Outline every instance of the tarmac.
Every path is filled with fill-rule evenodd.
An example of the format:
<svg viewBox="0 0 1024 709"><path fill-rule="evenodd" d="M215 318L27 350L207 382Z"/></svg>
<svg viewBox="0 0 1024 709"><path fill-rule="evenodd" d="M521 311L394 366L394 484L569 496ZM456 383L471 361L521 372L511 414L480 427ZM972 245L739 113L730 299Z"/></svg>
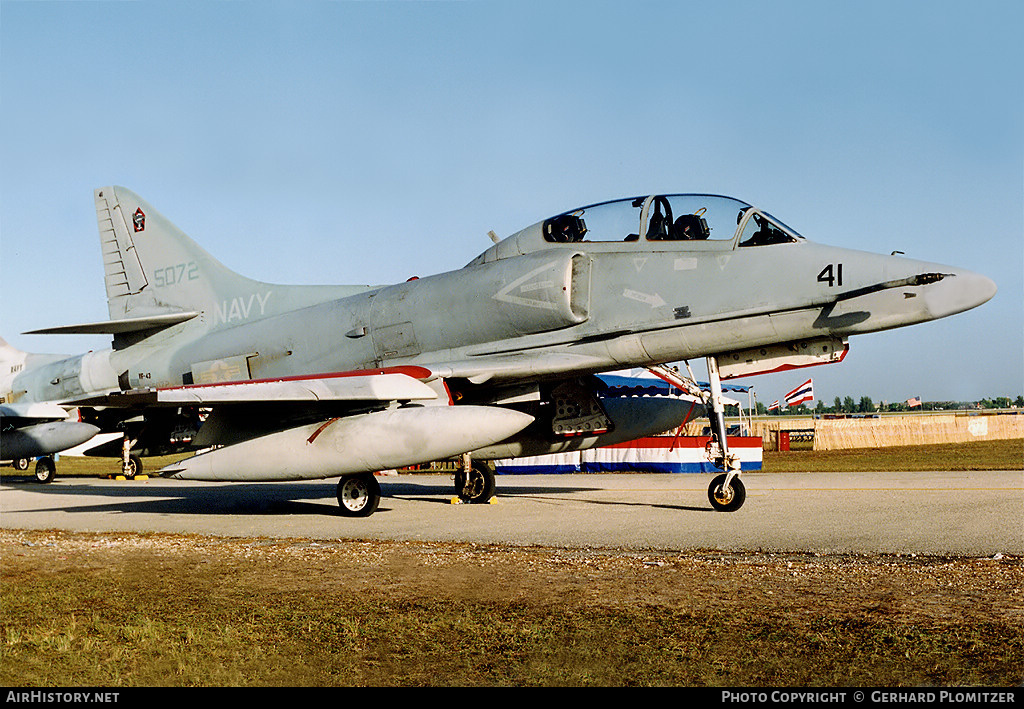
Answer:
<svg viewBox="0 0 1024 709"><path fill-rule="evenodd" d="M379 477L383 496L376 514L360 520L340 516L335 495L336 480L258 484L194 482L155 478L127 480L69 477L45 485L6 472L0 486L0 528L13 529L190 534L248 538L411 540L496 545L651 550L923 555L966 557L1024 556L1024 471L809 473L743 473L748 498L740 511L715 512L706 498L711 474L586 474L497 476L497 497L489 504L456 504L452 479L445 475L410 474Z"/></svg>

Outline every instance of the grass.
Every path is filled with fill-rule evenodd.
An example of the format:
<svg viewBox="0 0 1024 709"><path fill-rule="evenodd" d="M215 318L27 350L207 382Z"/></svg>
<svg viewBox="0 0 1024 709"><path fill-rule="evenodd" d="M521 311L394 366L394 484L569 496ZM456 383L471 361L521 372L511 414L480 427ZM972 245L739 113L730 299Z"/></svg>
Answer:
<svg viewBox="0 0 1024 709"><path fill-rule="evenodd" d="M121 463L120 458L76 456L58 456L57 463L58 477L103 477L121 474ZM149 457L142 458L142 474L155 474L160 468L189 456L189 453L169 456ZM30 475L34 470L35 462L30 462L30 468L24 472L15 471L10 467L0 468L0 475Z"/></svg>
<svg viewBox="0 0 1024 709"><path fill-rule="evenodd" d="M1024 635L1019 624L987 620L912 621L819 611L805 615L755 602L733 605L725 614L715 602L686 602L671 606L638 600L628 603L583 602L569 595L554 602L463 600L394 591L385 583L371 590L319 585L312 579L254 585L239 580L246 575L230 557L205 556L200 564L186 555L153 556L141 552L115 560L3 575L3 644L0 648L0 686L652 686L812 686L1005 685L1020 682ZM249 560L251 573L271 572L268 558L255 553Z"/></svg>
<svg viewBox="0 0 1024 709"><path fill-rule="evenodd" d="M989 470L1024 470L1024 439L978 441L961 444L942 444L866 449L852 449L828 451L763 452L763 469L770 472L857 472L886 470L891 471L950 471Z"/></svg>

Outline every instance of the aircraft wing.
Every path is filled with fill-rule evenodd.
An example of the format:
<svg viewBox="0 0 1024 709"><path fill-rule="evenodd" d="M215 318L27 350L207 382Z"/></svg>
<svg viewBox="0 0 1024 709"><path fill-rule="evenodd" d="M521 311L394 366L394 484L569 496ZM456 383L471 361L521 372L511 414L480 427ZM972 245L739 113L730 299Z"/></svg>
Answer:
<svg viewBox="0 0 1024 709"><path fill-rule="evenodd" d="M24 403L15 402L0 404L0 419L16 419L37 423L41 421L62 420L68 418L68 412L61 406L53 402L30 402Z"/></svg>
<svg viewBox="0 0 1024 709"><path fill-rule="evenodd" d="M437 392L422 382L404 373L378 373L372 374L325 376L315 378L287 379L190 386L157 390L157 403L187 405L191 404L208 406L218 404L264 402L368 401L425 400L438 398Z"/></svg>
<svg viewBox="0 0 1024 709"><path fill-rule="evenodd" d="M145 411L145 420L133 434L159 448L169 436L169 427L176 425L173 409L184 407L209 410L191 443L194 447L228 446L278 431L332 418L348 418L370 410L379 410L392 403L437 400L443 389L439 383L437 391L420 379L430 377L429 370L416 367L393 368L252 380L118 391L76 400L73 405L105 410L108 422L136 415L132 412Z"/></svg>
<svg viewBox="0 0 1024 709"><path fill-rule="evenodd" d="M394 368L394 370L375 370L248 381L193 385L167 388L146 389L121 392L80 400L73 403L82 406L107 406L114 407L195 405L209 407L221 405L263 403L372 402L427 400L439 398L437 392L414 376L415 372L398 371L406 368Z"/></svg>

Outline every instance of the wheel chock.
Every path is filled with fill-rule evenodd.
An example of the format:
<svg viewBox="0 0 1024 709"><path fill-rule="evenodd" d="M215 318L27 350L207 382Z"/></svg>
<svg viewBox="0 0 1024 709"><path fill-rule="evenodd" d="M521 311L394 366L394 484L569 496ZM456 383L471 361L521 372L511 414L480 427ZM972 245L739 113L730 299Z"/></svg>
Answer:
<svg viewBox="0 0 1024 709"><path fill-rule="evenodd" d="M454 505L465 504L469 504L457 496L450 498L450 504ZM486 504L498 504L498 500L497 496L492 496L487 502Z"/></svg>

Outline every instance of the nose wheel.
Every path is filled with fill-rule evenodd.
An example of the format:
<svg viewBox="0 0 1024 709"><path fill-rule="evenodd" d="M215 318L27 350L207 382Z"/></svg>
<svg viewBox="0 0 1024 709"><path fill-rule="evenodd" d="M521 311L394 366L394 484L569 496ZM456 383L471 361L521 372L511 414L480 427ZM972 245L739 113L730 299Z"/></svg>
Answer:
<svg viewBox="0 0 1024 709"><path fill-rule="evenodd" d="M724 473L713 478L708 490L708 497L711 504L717 511L730 512L737 510L743 505L746 496L745 487L741 480L734 475L728 480L729 475Z"/></svg>

